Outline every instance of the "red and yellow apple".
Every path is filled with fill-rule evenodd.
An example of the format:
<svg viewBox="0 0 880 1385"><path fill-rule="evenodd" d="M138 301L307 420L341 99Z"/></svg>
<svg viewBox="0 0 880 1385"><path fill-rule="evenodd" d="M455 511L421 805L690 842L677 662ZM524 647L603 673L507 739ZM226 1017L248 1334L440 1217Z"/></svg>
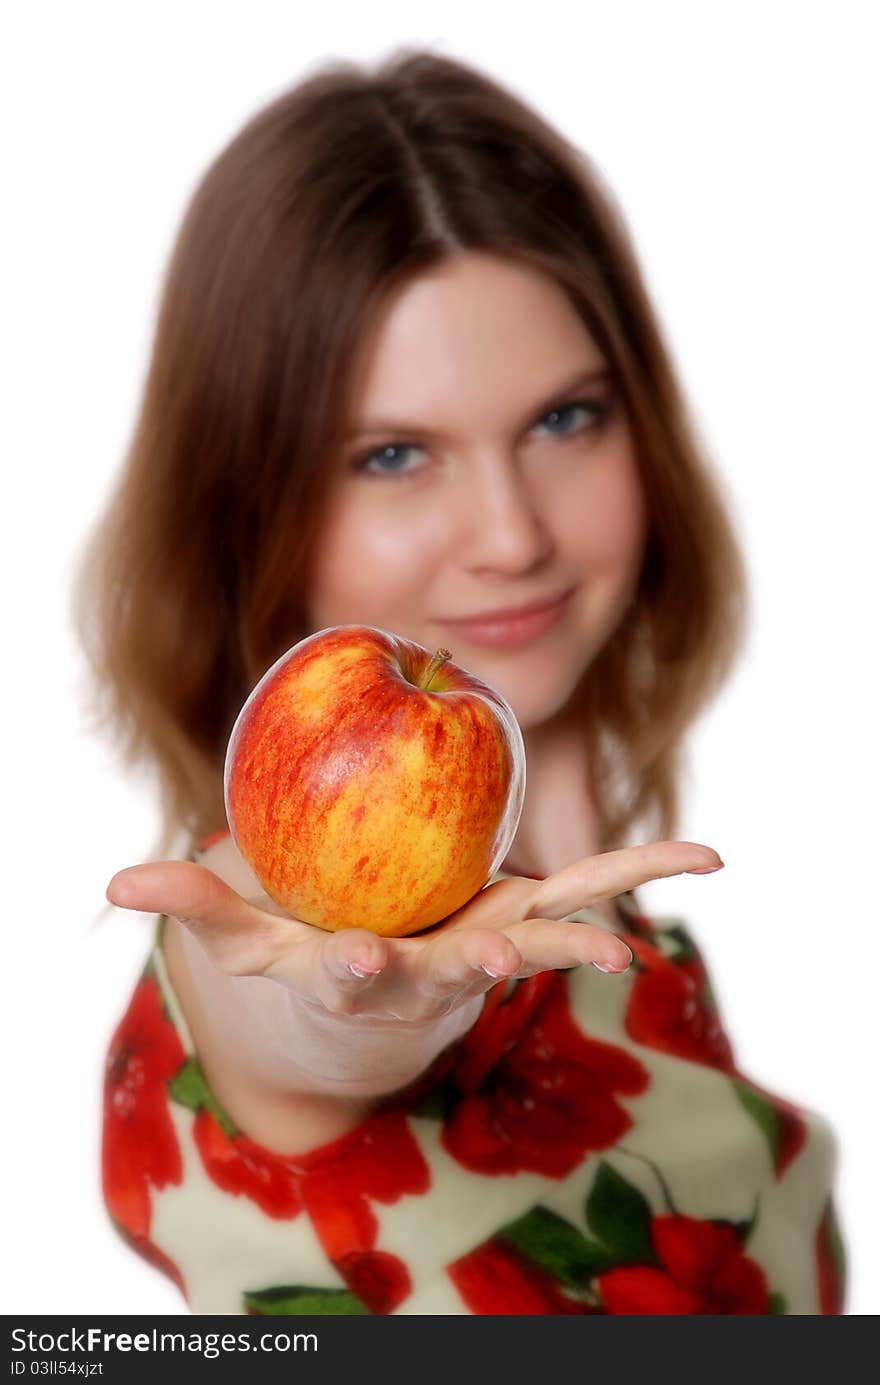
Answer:
<svg viewBox="0 0 880 1385"><path fill-rule="evenodd" d="M417 643L371 625L342 625L321 630L301 640L274 663L250 694L234 723L227 749L224 776L226 813L233 839L271 899L296 918L331 931L358 926L385 936L407 936L443 920L483 888L507 856L519 822L525 789L525 753L522 735L511 707L498 692L453 662L447 649L432 653Z"/></svg>

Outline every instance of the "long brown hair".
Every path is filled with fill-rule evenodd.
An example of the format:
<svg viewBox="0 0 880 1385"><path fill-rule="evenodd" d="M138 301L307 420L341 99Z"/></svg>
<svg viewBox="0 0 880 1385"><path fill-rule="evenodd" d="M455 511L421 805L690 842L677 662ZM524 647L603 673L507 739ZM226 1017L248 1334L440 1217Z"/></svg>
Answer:
<svg viewBox="0 0 880 1385"><path fill-rule="evenodd" d="M324 65L251 118L206 170L184 215L165 277L143 399L115 490L81 553L70 609L89 666L83 699L94 725L114 738L125 764L152 766L158 777L163 827L151 857L225 827L221 774L227 739L242 702L267 667L303 634L306 576L332 455L346 426L354 363L379 306L393 287L463 250L490 252L540 270L561 285L613 370L633 430L651 519L637 600L585 676L579 695L604 849L625 845L639 821L647 839L676 836L683 736L731 670L745 633L748 578L724 500L688 412L622 216L591 160L485 73L434 52L400 48L370 71L345 60Z"/></svg>

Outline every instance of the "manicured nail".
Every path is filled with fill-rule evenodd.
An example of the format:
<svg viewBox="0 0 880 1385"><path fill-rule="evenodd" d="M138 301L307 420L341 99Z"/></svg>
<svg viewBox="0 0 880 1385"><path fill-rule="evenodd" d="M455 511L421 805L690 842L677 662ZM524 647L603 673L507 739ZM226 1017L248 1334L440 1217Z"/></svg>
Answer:
<svg viewBox="0 0 880 1385"><path fill-rule="evenodd" d="M594 967L604 973L620 973L628 969L633 959L633 955L630 949L627 949L628 957L626 961L621 963L607 964L603 964L595 961L591 962Z"/></svg>
<svg viewBox="0 0 880 1385"><path fill-rule="evenodd" d="M362 979L368 977L375 976L380 973L381 968L371 969L364 968L353 962L348 963L348 970L356 976Z"/></svg>

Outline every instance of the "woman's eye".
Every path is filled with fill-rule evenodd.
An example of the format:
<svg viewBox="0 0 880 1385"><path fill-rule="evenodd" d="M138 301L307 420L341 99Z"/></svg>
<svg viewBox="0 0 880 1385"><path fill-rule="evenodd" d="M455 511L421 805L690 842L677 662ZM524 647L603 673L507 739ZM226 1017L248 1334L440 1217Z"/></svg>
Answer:
<svg viewBox="0 0 880 1385"><path fill-rule="evenodd" d="M550 435L563 438L578 436L587 431L598 428L603 424L612 407L609 400L592 399L576 401L566 405L560 405L546 413L537 426L549 425ZM374 475L390 476L407 474L420 468L406 465L408 454L421 451L415 444L398 442L385 444L355 458L353 463L355 470ZM584 416L579 420L576 415Z"/></svg>
<svg viewBox="0 0 880 1385"><path fill-rule="evenodd" d="M357 470L368 470L368 464L375 462L380 464L371 474L395 475L402 472L404 468L401 459L401 455L417 450L413 445L404 443L396 443L384 445L355 459L355 466Z"/></svg>
<svg viewBox="0 0 880 1385"><path fill-rule="evenodd" d="M602 400L582 400L566 405L561 405L548 412L540 421L538 425L551 423L550 435L563 436L578 434L601 423L609 412L610 404ZM572 416L580 413L587 416L587 423L571 425Z"/></svg>

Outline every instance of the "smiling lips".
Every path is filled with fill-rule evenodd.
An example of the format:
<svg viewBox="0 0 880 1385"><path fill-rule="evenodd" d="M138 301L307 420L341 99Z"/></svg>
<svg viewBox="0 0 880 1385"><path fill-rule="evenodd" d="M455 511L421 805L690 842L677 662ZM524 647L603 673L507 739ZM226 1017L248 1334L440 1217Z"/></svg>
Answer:
<svg viewBox="0 0 880 1385"><path fill-rule="evenodd" d="M465 619L439 621L440 625L454 637L476 645L495 648L512 648L527 644L549 630L561 619L574 592L574 587L551 601Z"/></svg>

